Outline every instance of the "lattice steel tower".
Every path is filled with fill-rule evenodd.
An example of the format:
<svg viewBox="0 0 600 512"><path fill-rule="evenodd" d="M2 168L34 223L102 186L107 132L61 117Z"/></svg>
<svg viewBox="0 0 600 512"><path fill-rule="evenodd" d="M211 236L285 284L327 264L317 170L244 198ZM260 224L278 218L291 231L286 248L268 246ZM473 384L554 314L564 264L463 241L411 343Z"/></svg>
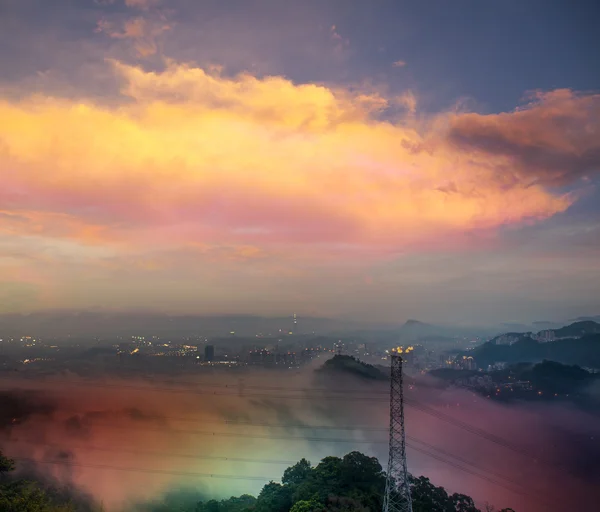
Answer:
<svg viewBox="0 0 600 512"><path fill-rule="evenodd" d="M400 347L391 351L390 419L389 436L389 454L386 485L383 508L383 512L413 512L407 469L404 418L403 383L402 365L403 361L402 354L407 352ZM411 346L407 351L413 350Z"/></svg>

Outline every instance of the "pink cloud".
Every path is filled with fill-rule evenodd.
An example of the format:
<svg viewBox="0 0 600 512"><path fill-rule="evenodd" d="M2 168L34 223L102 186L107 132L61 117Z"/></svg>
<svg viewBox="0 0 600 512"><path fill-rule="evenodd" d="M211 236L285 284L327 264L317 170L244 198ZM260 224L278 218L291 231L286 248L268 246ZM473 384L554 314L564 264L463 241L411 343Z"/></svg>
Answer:
<svg viewBox="0 0 600 512"><path fill-rule="evenodd" d="M565 181L579 176L584 154L594 155L593 131L599 118L588 108L597 104L597 97L561 91L536 97L531 104L515 112L495 115L457 114L437 116L424 132L410 115L396 123L378 121L376 114L390 102L401 102L414 115L417 101L412 94L393 99L312 85L298 85L280 77L257 78L247 74L227 79L218 72L170 63L164 72L152 73L116 62L115 70L123 81L123 93L129 101L116 108L55 98L29 98L18 102L0 101L0 115L9 122L0 127L0 164L5 170L0 198L3 205L0 229L17 236L19 232L49 237L75 239L85 243L147 248L160 232L161 245L172 248L191 243L251 247L260 251L280 247L309 247L317 254L337 244L386 254L393 250L445 245L456 239L469 246L468 235L547 218L566 209L577 197L553 192L544 186L547 180L531 184L535 176L562 176ZM543 168L544 160L530 157L530 146L568 156ZM505 174L510 161L517 164L509 176ZM568 129L561 138L561 126Z"/></svg>
<svg viewBox="0 0 600 512"><path fill-rule="evenodd" d="M504 162L503 173L507 182L542 183L548 185L565 185L600 170L600 94L582 95L566 89L547 92L538 92L533 94L529 103L511 113L484 115L475 113L454 115L449 121L448 140L459 148L487 157L494 157Z"/></svg>

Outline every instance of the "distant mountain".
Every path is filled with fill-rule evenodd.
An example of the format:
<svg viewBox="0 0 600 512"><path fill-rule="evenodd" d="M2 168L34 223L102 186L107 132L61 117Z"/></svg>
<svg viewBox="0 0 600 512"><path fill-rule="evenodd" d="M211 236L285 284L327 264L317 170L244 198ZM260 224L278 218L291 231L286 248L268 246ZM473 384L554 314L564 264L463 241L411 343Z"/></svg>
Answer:
<svg viewBox="0 0 600 512"><path fill-rule="evenodd" d="M557 338L576 337L580 337L584 335L589 334L600 333L600 323L590 320L585 320L576 322L564 327L554 330L554 334Z"/></svg>
<svg viewBox="0 0 600 512"><path fill-rule="evenodd" d="M430 327L434 327L433 325L419 321L420 320L409 319L404 323L404 327L410 328L417 327L415 328Z"/></svg>
<svg viewBox="0 0 600 512"><path fill-rule="evenodd" d="M27 335L45 337L80 337L151 336L221 336L228 335L232 332L241 336L253 336L259 333L275 336L289 332L293 327L293 317L265 317L250 315L215 315L211 316L193 315L173 315L137 312L66 311L25 314L0 315L0 336L22 336ZM361 324L333 319L297 316L297 331L298 334L315 332L322 334L347 331L360 328Z"/></svg>
<svg viewBox="0 0 600 512"><path fill-rule="evenodd" d="M600 334L586 334L579 338L566 338L548 342L540 342L534 339L529 335L517 332L520 336L513 344L498 344L493 340L476 348L470 353L479 365L484 367L499 362L513 363L522 362L539 362L545 359L571 365L577 365L585 367L600 368Z"/></svg>
<svg viewBox="0 0 600 512"><path fill-rule="evenodd" d="M565 323L560 323L549 321L536 321L532 323L532 327L535 329L541 330L554 329L560 328L565 325L563 324Z"/></svg>
<svg viewBox="0 0 600 512"><path fill-rule="evenodd" d="M591 320L592 321L600 322L600 315L595 315L597 316L583 316L572 319L571 318L571 322L587 321Z"/></svg>
<svg viewBox="0 0 600 512"><path fill-rule="evenodd" d="M515 323L503 323L502 322L501 327L503 331L520 332L525 332L531 330L529 325L525 324Z"/></svg>
<svg viewBox="0 0 600 512"><path fill-rule="evenodd" d="M535 333L531 331L523 332L509 332L503 333L495 337L490 341L495 344L513 343L518 340L529 338L537 339L549 331L552 333L552 337L557 339L562 338L577 338L589 334L593 334L600 333L600 323L592 321L579 321L560 328L553 329L547 328Z"/></svg>

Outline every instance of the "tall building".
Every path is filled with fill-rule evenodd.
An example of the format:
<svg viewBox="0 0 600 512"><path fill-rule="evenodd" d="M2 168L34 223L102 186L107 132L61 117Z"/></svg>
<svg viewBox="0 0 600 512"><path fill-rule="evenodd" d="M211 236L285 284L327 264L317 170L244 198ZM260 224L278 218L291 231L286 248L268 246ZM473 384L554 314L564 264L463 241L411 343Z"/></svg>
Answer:
<svg viewBox="0 0 600 512"><path fill-rule="evenodd" d="M204 357L205 361L213 361L214 359L214 346L212 345L207 345L205 346Z"/></svg>
<svg viewBox="0 0 600 512"><path fill-rule="evenodd" d="M297 334L297 317L296 313L293 313L293 325L292 332L295 334Z"/></svg>

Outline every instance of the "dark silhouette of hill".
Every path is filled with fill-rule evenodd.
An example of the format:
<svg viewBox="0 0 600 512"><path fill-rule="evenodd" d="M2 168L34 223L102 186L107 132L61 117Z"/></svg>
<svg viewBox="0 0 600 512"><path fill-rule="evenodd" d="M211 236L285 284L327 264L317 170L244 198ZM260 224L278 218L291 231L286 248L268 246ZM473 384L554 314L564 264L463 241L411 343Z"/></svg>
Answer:
<svg viewBox="0 0 600 512"><path fill-rule="evenodd" d="M538 364L527 363L518 363L511 365L504 369L488 372L494 383L500 383L524 381L531 383L531 388L528 393L505 393L501 398L511 397L517 399L534 399L538 400L553 399L555 395L568 396L574 398L578 394L587 395L590 386L596 382L600 382L600 374L591 373L576 365L566 365L553 361L545 360ZM430 371L430 375L448 382L453 382L481 375L480 371L443 368ZM486 389L485 394L489 393Z"/></svg>
<svg viewBox="0 0 600 512"><path fill-rule="evenodd" d="M387 376L374 366L365 363L351 356L343 355L337 355L326 361L321 368L317 370L319 372L323 374L342 374L355 376L366 379L375 380L386 380Z"/></svg>
<svg viewBox="0 0 600 512"><path fill-rule="evenodd" d="M579 337L587 334L591 334L600 333L600 323L590 320L586 320L582 321L579 321L555 330L554 331L556 338L573 337Z"/></svg>

